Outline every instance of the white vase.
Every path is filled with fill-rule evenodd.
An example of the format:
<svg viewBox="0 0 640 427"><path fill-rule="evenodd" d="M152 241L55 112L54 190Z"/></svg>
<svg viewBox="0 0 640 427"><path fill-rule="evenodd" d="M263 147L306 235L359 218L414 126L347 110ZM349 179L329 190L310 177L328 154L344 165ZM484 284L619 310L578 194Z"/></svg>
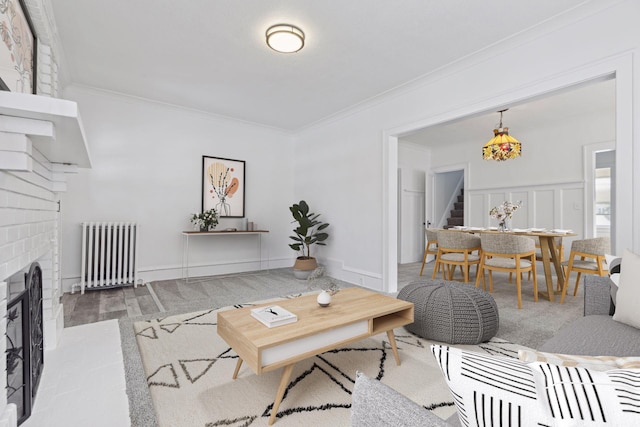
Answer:
<svg viewBox="0 0 640 427"><path fill-rule="evenodd" d="M317 299L318 304L322 307L326 307L330 305L331 301L331 297L332 298L330 293L326 291L322 291L318 296Z"/></svg>

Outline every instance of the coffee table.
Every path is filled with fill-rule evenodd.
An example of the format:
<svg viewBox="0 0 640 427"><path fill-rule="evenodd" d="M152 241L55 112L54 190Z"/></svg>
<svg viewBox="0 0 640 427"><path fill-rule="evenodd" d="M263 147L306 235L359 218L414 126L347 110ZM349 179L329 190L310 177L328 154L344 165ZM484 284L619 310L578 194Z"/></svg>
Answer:
<svg viewBox="0 0 640 427"><path fill-rule="evenodd" d="M298 316L298 322L272 328L268 328L250 315L250 307L219 312L217 316L217 332L239 356L232 378L235 380L244 361L257 375L283 367L282 374L269 421L269 425L273 424L295 363L333 349L386 331L397 365L401 365L393 329L412 323L414 316L414 308L412 303L359 288L347 288L334 295L330 307L320 307L316 302L317 294L282 300L262 305L277 304Z"/></svg>

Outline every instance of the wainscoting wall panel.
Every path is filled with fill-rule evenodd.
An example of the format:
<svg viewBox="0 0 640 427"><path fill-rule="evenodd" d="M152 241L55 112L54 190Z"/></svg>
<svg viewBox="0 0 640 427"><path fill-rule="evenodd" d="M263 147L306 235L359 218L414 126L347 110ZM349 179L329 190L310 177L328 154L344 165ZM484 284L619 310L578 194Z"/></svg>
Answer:
<svg viewBox="0 0 640 427"><path fill-rule="evenodd" d="M465 225L470 226L482 227L497 226L497 221L489 216L489 210L507 200L514 202L522 200L523 207L514 214L512 224L513 228L523 228L538 227L550 229L571 229L579 235L565 240L563 245L568 249L572 240L585 238L584 184L580 182L561 182L556 184L521 186L480 189L466 188L467 200L465 206Z"/></svg>

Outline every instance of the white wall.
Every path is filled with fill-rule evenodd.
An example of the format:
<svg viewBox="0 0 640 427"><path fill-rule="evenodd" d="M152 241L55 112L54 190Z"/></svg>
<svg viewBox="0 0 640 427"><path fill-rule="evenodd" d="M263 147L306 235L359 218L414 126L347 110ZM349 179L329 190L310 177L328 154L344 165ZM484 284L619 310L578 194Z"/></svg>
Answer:
<svg viewBox="0 0 640 427"><path fill-rule="evenodd" d="M270 232L265 242L271 268L292 265L295 253L288 248L288 236L291 230L288 206L293 203L293 181L292 142L290 134L279 131L171 106L73 86L65 90L65 97L78 102L94 162L91 170L82 170L68 182L69 192L62 197L63 275L65 290L77 282L80 274L80 223L84 221L135 221L141 224L139 254L140 275L144 281L180 277L183 252L181 231L193 229L189 220L190 214L201 211L201 179L203 155L242 160L246 162L246 190L245 213L247 218ZM254 236L190 239L190 266L202 266L191 274L209 274L252 270L260 256ZM237 227L242 222L238 219L222 219L218 228Z"/></svg>
<svg viewBox="0 0 640 427"><path fill-rule="evenodd" d="M396 287L394 269L397 237L394 214L387 204L396 201L396 180L392 136L481 111L487 111L617 70L617 104L619 108L616 123L618 173L629 185L618 199L618 212L625 212L616 222L627 229L618 241L618 246L640 248L640 236L632 220L639 210L640 200L633 199L633 188L640 185L639 177L633 174L633 164L640 168L640 159L635 149L640 141L640 135L630 132L640 126L640 116L632 113L632 105L640 100L640 59L640 30L634 21L640 13L640 2L626 1L615 4L599 2L586 5L572 16L563 16L533 30L460 61L390 95L301 132L296 140L296 194L311 186L315 187L314 197L319 210L331 216L333 227L333 244L327 247L327 254L336 268L343 267L334 274L355 282L361 281L373 288L393 291ZM323 162L302 153L322 147L321 155ZM328 180L317 178L326 176L325 171L329 163L332 172Z"/></svg>
<svg viewBox="0 0 640 427"><path fill-rule="evenodd" d="M468 163L471 181L465 184L466 190L476 190L502 187L507 183L519 185L546 184L583 180L583 145L615 140L615 111L605 111L576 116L567 111L567 116L558 121L535 124L530 123L527 131L510 129L511 133L523 143L523 156L512 160L501 162L483 160L480 154L480 148L486 141L482 139L450 142L445 145L432 145L433 168L437 168L460 162ZM493 124L488 123L489 130Z"/></svg>

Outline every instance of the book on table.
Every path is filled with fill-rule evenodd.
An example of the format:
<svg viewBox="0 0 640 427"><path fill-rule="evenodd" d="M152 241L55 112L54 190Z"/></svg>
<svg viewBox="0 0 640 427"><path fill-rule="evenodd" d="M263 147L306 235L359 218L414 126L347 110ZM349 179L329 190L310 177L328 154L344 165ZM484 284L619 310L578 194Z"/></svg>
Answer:
<svg viewBox="0 0 640 427"><path fill-rule="evenodd" d="M292 323L297 321L297 316L289 311L277 305L268 306L251 309L251 316L270 328L287 324Z"/></svg>

